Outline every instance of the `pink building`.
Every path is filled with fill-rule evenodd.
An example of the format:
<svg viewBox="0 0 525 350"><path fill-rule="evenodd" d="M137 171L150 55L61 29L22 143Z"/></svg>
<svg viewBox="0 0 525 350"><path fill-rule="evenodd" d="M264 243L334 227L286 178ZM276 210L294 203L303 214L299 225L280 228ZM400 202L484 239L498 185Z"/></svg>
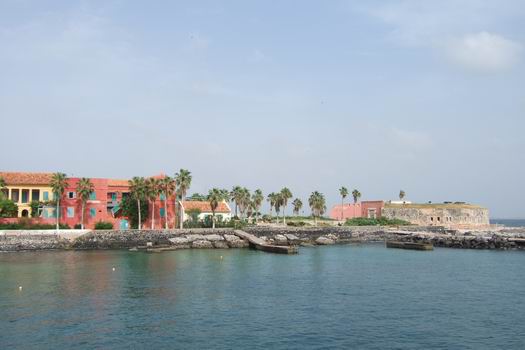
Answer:
<svg viewBox="0 0 525 350"><path fill-rule="evenodd" d="M384 201L362 201L362 202L346 204L342 205L337 205L333 206L330 212L330 218L337 220L345 220L349 219L362 217L371 218L377 218L381 217L382 211L383 206L384 208Z"/></svg>

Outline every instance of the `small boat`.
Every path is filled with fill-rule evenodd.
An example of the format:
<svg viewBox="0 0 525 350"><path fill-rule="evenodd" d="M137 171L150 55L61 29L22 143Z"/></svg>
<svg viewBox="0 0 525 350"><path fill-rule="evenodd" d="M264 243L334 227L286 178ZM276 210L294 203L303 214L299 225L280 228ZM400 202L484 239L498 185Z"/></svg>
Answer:
<svg viewBox="0 0 525 350"><path fill-rule="evenodd" d="M409 249L414 250L418 250L429 251L433 250L433 245L429 243L404 242L400 241L386 241L386 247L389 248Z"/></svg>

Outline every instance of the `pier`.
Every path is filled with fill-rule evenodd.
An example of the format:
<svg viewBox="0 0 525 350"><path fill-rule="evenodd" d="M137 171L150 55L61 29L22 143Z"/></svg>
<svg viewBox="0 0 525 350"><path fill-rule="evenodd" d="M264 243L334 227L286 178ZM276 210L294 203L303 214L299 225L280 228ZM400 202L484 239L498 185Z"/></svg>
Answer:
<svg viewBox="0 0 525 350"><path fill-rule="evenodd" d="M266 252L282 254L298 254L298 248L295 246L283 246L271 245L267 243L262 239L252 234L250 234L244 231L239 230L235 230L235 235L249 242L251 248L252 248Z"/></svg>

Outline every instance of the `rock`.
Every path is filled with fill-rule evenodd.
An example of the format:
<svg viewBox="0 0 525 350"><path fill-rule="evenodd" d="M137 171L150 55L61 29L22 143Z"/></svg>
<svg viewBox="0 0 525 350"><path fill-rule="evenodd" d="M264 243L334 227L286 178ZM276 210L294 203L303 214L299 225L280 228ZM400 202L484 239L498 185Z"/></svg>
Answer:
<svg viewBox="0 0 525 350"><path fill-rule="evenodd" d="M300 239L296 236L292 234L285 234L284 236L290 241L296 241Z"/></svg>
<svg viewBox="0 0 525 350"><path fill-rule="evenodd" d="M239 241L240 239L239 237L235 235L226 234L225 233L224 238L227 242L232 242Z"/></svg>
<svg viewBox="0 0 525 350"><path fill-rule="evenodd" d="M204 235L196 234L188 234L190 235L186 235L186 237L188 240L188 242L192 242L200 240L205 240Z"/></svg>
<svg viewBox="0 0 525 350"><path fill-rule="evenodd" d="M278 233L275 237L275 242L278 244L287 244L287 237L283 235L279 234Z"/></svg>
<svg viewBox="0 0 525 350"><path fill-rule="evenodd" d="M315 241L316 244L321 245L331 245L335 244L335 241L332 239L323 236L319 236Z"/></svg>
<svg viewBox="0 0 525 350"><path fill-rule="evenodd" d="M213 248L213 244L210 241L206 240L197 240L192 242L192 248L199 248L197 249L206 248Z"/></svg>
<svg viewBox="0 0 525 350"><path fill-rule="evenodd" d="M190 241L185 237L176 237L172 238L167 239L174 245L184 245L189 243Z"/></svg>
<svg viewBox="0 0 525 350"><path fill-rule="evenodd" d="M214 248L225 249L229 248L228 243L223 240L216 240L218 241L213 241L212 243L214 247Z"/></svg>
<svg viewBox="0 0 525 350"><path fill-rule="evenodd" d="M204 239L208 240L209 241L220 241L225 239L220 235L216 234L210 234L208 235L204 235Z"/></svg>
<svg viewBox="0 0 525 350"><path fill-rule="evenodd" d="M244 248L249 246L249 243L243 240L239 239L238 240L228 241L227 243L230 248Z"/></svg>

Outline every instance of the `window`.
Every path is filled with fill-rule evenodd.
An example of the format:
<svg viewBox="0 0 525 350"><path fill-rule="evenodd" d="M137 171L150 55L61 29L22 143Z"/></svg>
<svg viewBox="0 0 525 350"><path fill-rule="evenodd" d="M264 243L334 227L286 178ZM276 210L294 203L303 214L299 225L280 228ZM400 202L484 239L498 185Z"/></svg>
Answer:
<svg viewBox="0 0 525 350"><path fill-rule="evenodd" d="M67 207L67 217L69 218L73 218L75 214L75 212L74 207Z"/></svg>
<svg viewBox="0 0 525 350"><path fill-rule="evenodd" d="M440 221L440 217L437 217L437 221Z"/></svg>
<svg viewBox="0 0 525 350"><path fill-rule="evenodd" d="M90 208L90 215L92 218L96 217L96 208Z"/></svg>
<svg viewBox="0 0 525 350"><path fill-rule="evenodd" d="M160 212L160 217L165 217L165 208L160 208L159 214Z"/></svg>
<svg viewBox="0 0 525 350"><path fill-rule="evenodd" d="M75 199L76 197L76 193L72 191L71 191L67 193L67 198L71 199Z"/></svg>
<svg viewBox="0 0 525 350"><path fill-rule="evenodd" d="M28 203L29 201L29 190L27 189L23 189L22 192L22 203Z"/></svg>
<svg viewBox="0 0 525 350"><path fill-rule="evenodd" d="M96 200L96 192L94 191L90 193L89 199L92 200Z"/></svg>
<svg viewBox="0 0 525 350"><path fill-rule="evenodd" d="M160 196L160 200L163 201L167 198L166 197L165 194L161 193Z"/></svg>
<svg viewBox="0 0 525 350"><path fill-rule="evenodd" d="M31 192L31 200L34 201L39 201L40 199L40 190L35 190L34 188Z"/></svg>
<svg viewBox="0 0 525 350"><path fill-rule="evenodd" d="M112 193L111 197L112 201L117 201L117 193Z"/></svg>
<svg viewBox="0 0 525 350"><path fill-rule="evenodd" d="M48 201L49 199L49 192L45 191L43 193L43 199L44 201Z"/></svg>
<svg viewBox="0 0 525 350"><path fill-rule="evenodd" d="M429 219L432 221L434 221L434 218L432 217Z"/></svg>
<svg viewBox="0 0 525 350"><path fill-rule="evenodd" d="M19 189L12 189L11 192L11 200L16 203L20 202L19 201Z"/></svg>

